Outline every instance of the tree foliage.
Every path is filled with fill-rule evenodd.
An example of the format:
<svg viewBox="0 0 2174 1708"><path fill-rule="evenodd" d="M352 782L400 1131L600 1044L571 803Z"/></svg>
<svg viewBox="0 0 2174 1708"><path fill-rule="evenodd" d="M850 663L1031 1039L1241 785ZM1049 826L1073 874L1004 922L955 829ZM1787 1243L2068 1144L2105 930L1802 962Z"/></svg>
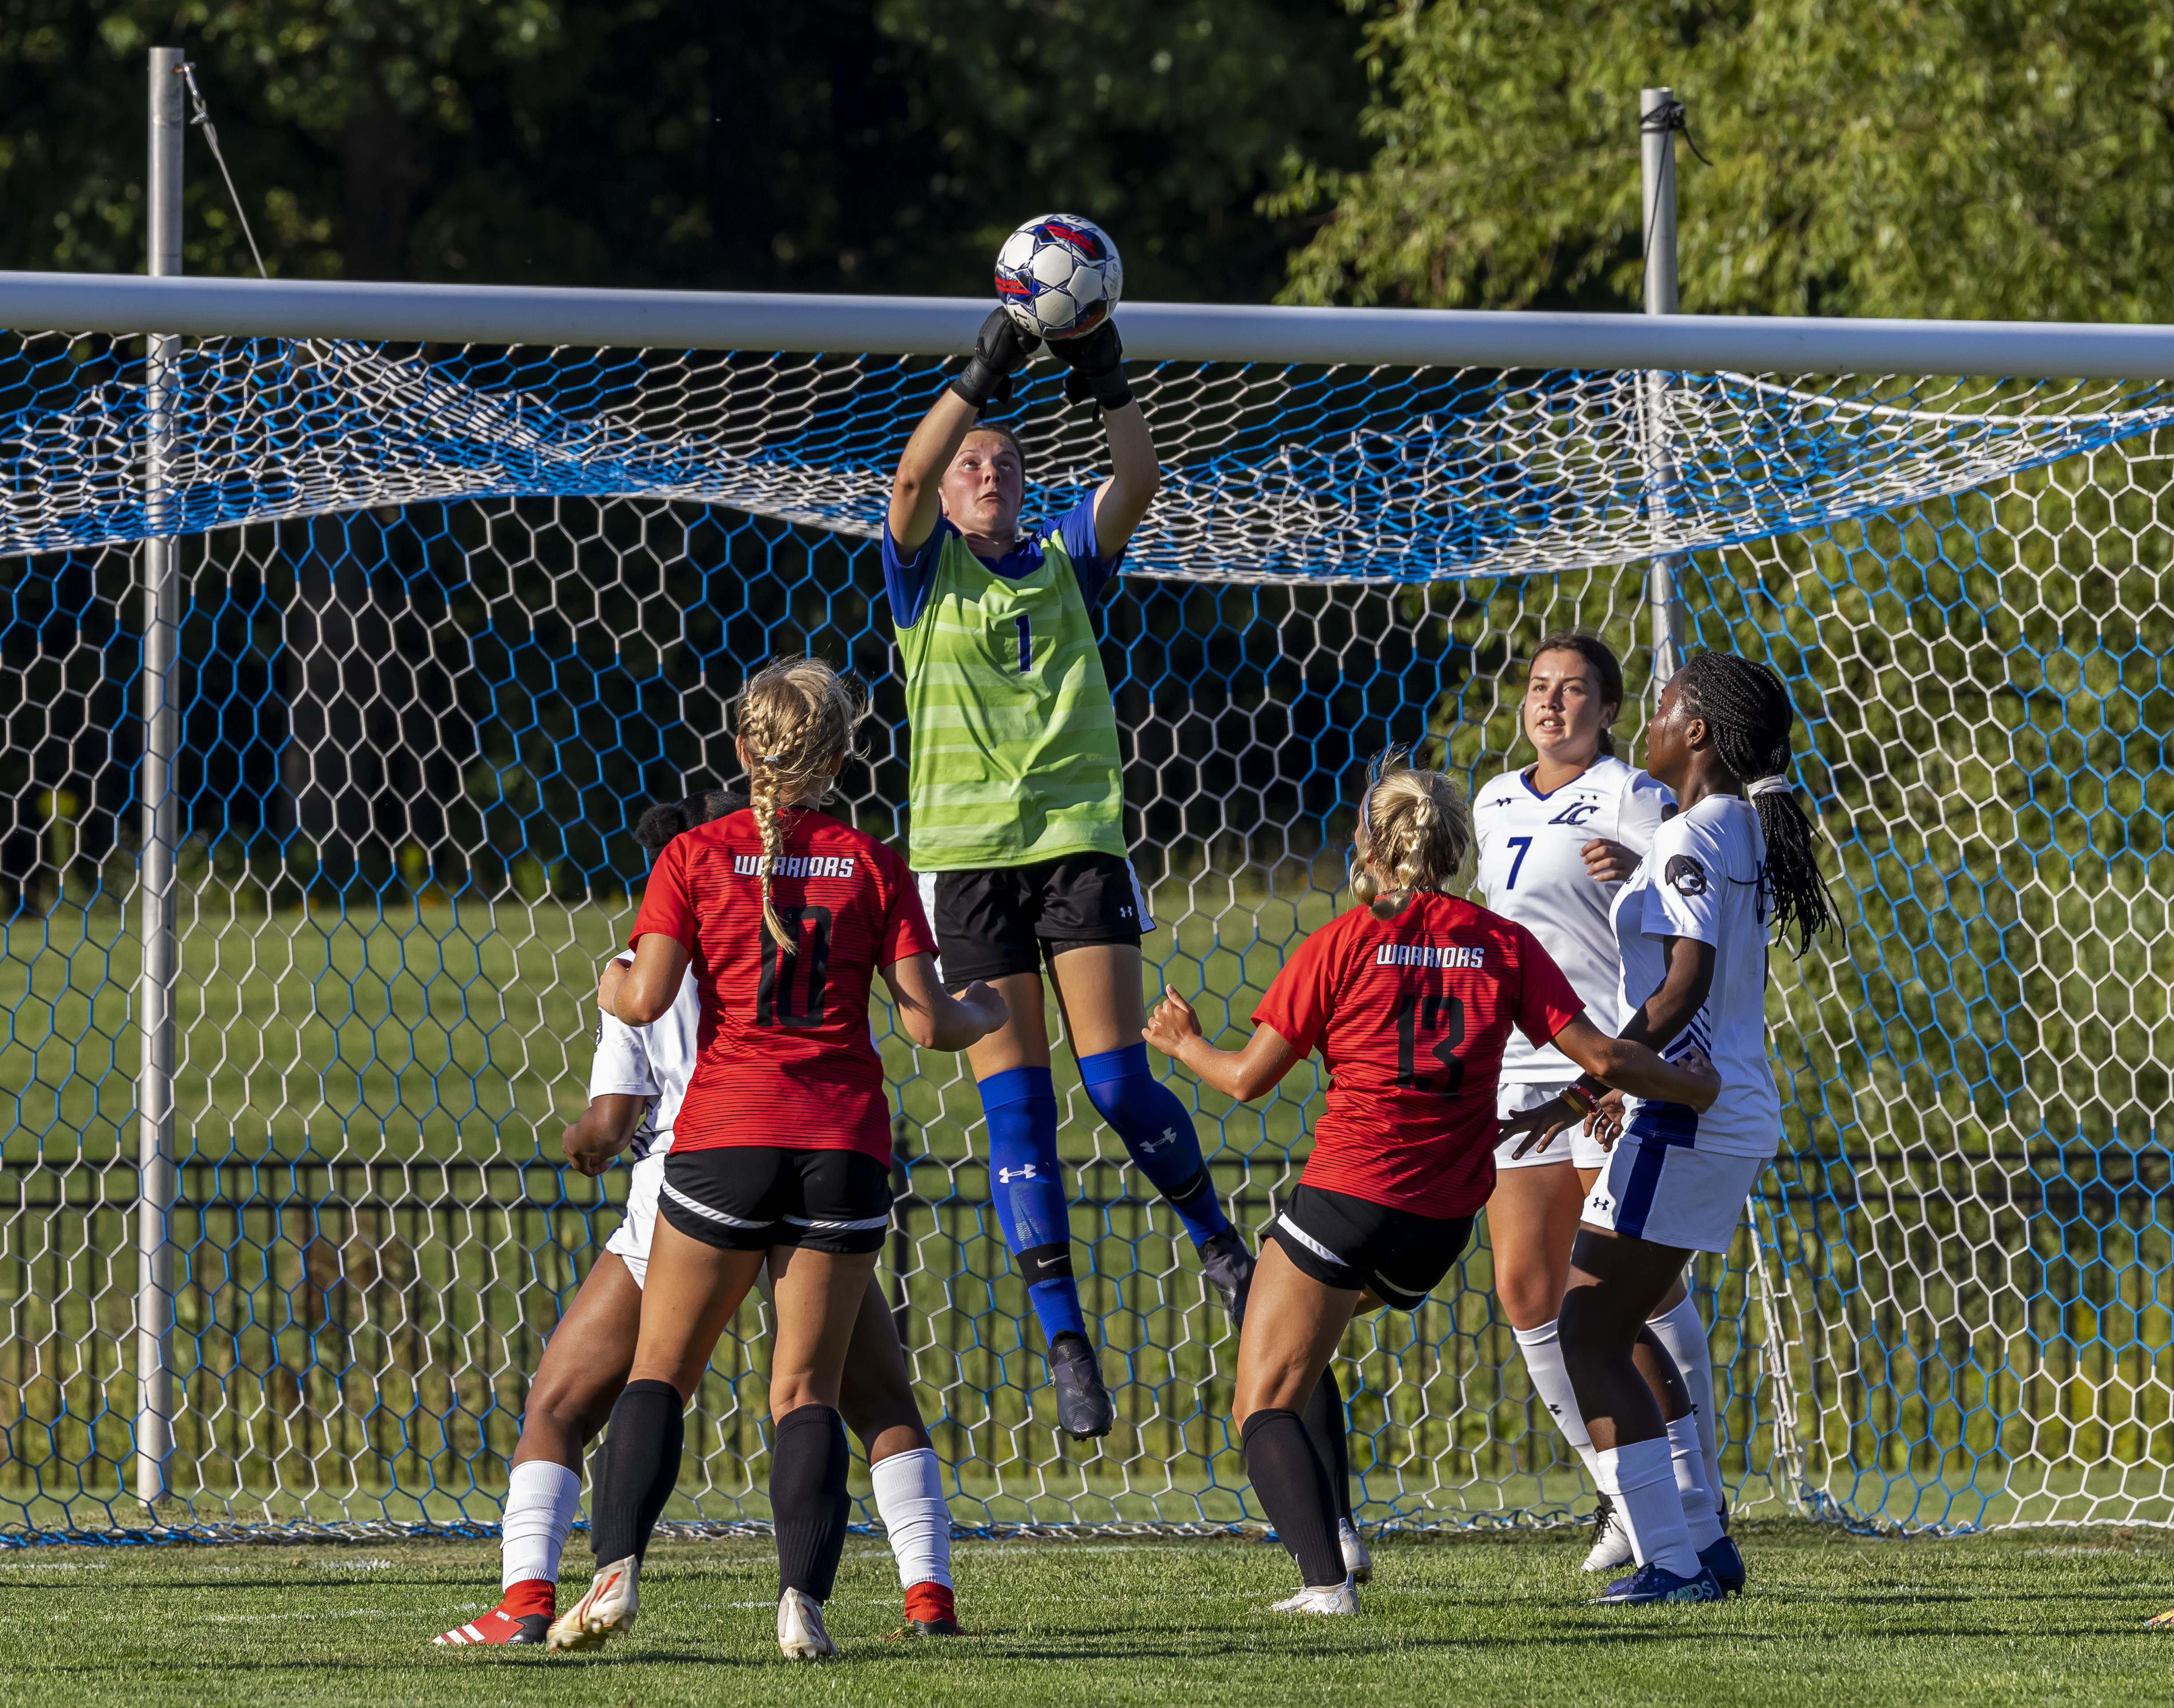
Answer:
<svg viewBox="0 0 2174 1708"><path fill-rule="evenodd" d="M1303 228L1256 206L1294 151L1333 169L1360 165L1360 22L1326 0L814 0L788 7L726 0L0 0L0 266L118 270L141 265L145 49L179 45L190 52L271 268L281 275L951 293L983 289L998 236L1028 214L1066 207L1104 220L1121 241L1135 295L1265 300ZM187 167L190 269L230 274L251 265L214 166L192 132Z"/></svg>
<svg viewBox="0 0 2174 1708"><path fill-rule="evenodd" d="M1641 86L1673 86L1711 166L1679 146L1681 296L1686 311L2121 320L2174 319L2174 284L2163 261L2174 227L2174 13L2125 0L1397 0L1366 24L1376 97L1361 123L1378 150L1363 172L1295 163L1293 187L1271 201L1279 214L1330 213L1291 270L1290 300L1496 306L1639 300L1638 93Z"/></svg>

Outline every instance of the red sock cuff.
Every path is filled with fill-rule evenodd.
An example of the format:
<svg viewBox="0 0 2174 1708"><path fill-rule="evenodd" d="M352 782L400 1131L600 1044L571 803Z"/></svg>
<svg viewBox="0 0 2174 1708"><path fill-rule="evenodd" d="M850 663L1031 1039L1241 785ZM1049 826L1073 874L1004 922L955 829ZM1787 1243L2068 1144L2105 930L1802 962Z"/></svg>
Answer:
<svg viewBox="0 0 2174 1708"><path fill-rule="evenodd" d="M956 1620L954 1594L951 1587L925 1581L908 1587L905 1595L905 1614L908 1619L925 1621Z"/></svg>
<svg viewBox="0 0 2174 1708"><path fill-rule="evenodd" d="M509 1618L519 1619L539 1613L550 1616L555 1610L555 1583L549 1579L534 1578L517 1581L505 1590L500 1607Z"/></svg>

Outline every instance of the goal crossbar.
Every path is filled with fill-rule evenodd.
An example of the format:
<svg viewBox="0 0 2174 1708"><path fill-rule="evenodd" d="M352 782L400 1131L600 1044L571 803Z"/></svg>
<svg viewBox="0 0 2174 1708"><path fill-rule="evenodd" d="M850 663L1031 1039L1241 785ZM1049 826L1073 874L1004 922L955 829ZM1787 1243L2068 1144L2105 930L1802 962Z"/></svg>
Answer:
<svg viewBox="0 0 2174 1708"><path fill-rule="evenodd" d="M1144 359L1501 368L1820 374L1865 373L2146 381L2174 379L2174 326L2063 323L1202 305L1142 302L1122 309L1128 354ZM924 355L965 354L991 304L978 299L668 291L0 272L0 326L98 332L537 345Z"/></svg>

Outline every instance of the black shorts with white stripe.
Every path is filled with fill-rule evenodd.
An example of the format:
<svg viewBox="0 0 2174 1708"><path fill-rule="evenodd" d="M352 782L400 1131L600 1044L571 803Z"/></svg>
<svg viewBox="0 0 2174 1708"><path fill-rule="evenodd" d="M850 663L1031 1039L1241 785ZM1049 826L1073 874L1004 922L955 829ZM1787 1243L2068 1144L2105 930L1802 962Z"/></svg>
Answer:
<svg viewBox="0 0 2174 1708"><path fill-rule="evenodd" d="M888 1166L864 1152L849 1149L729 1145L668 1153L658 1199L659 1214L681 1233L717 1248L747 1251L793 1246L843 1256L880 1251L890 1222L892 1189Z"/></svg>
<svg viewBox="0 0 2174 1708"><path fill-rule="evenodd" d="M1458 1258L1469 1240L1474 1217L1432 1218L1301 1182L1263 1236L1274 1239L1296 1267L1323 1285L1341 1290L1371 1290L1391 1307L1409 1311L1424 1302Z"/></svg>

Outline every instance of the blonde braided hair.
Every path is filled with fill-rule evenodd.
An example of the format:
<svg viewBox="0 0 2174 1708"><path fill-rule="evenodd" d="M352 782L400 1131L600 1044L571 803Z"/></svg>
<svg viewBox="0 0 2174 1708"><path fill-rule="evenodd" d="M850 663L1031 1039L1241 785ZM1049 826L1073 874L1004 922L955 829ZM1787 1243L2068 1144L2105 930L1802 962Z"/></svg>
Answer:
<svg viewBox="0 0 2174 1708"><path fill-rule="evenodd" d="M1371 767L1367 791L1362 799L1362 825L1350 884L1355 897L1383 921L1397 916L1415 890L1447 891L1470 853L1472 834L1468 808L1455 783L1443 773L1411 768L1407 752L1393 749L1380 755ZM1387 884L1376 875L1377 870L1387 875Z"/></svg>
<svg viewBox="0 0 2174 1708"><path fill-rule="evenodd" d="M787 954L798 947L772 903L772 873L785 846L779 808L787 803L816 805L829 798L834 787L833 768L852 754L852 732L868 711L868 693L859 679L812 657L774 659L749 680L739 703L738 736L747 749L750 802L764 848L759 868L765 928L773 941Z"/></svg>

